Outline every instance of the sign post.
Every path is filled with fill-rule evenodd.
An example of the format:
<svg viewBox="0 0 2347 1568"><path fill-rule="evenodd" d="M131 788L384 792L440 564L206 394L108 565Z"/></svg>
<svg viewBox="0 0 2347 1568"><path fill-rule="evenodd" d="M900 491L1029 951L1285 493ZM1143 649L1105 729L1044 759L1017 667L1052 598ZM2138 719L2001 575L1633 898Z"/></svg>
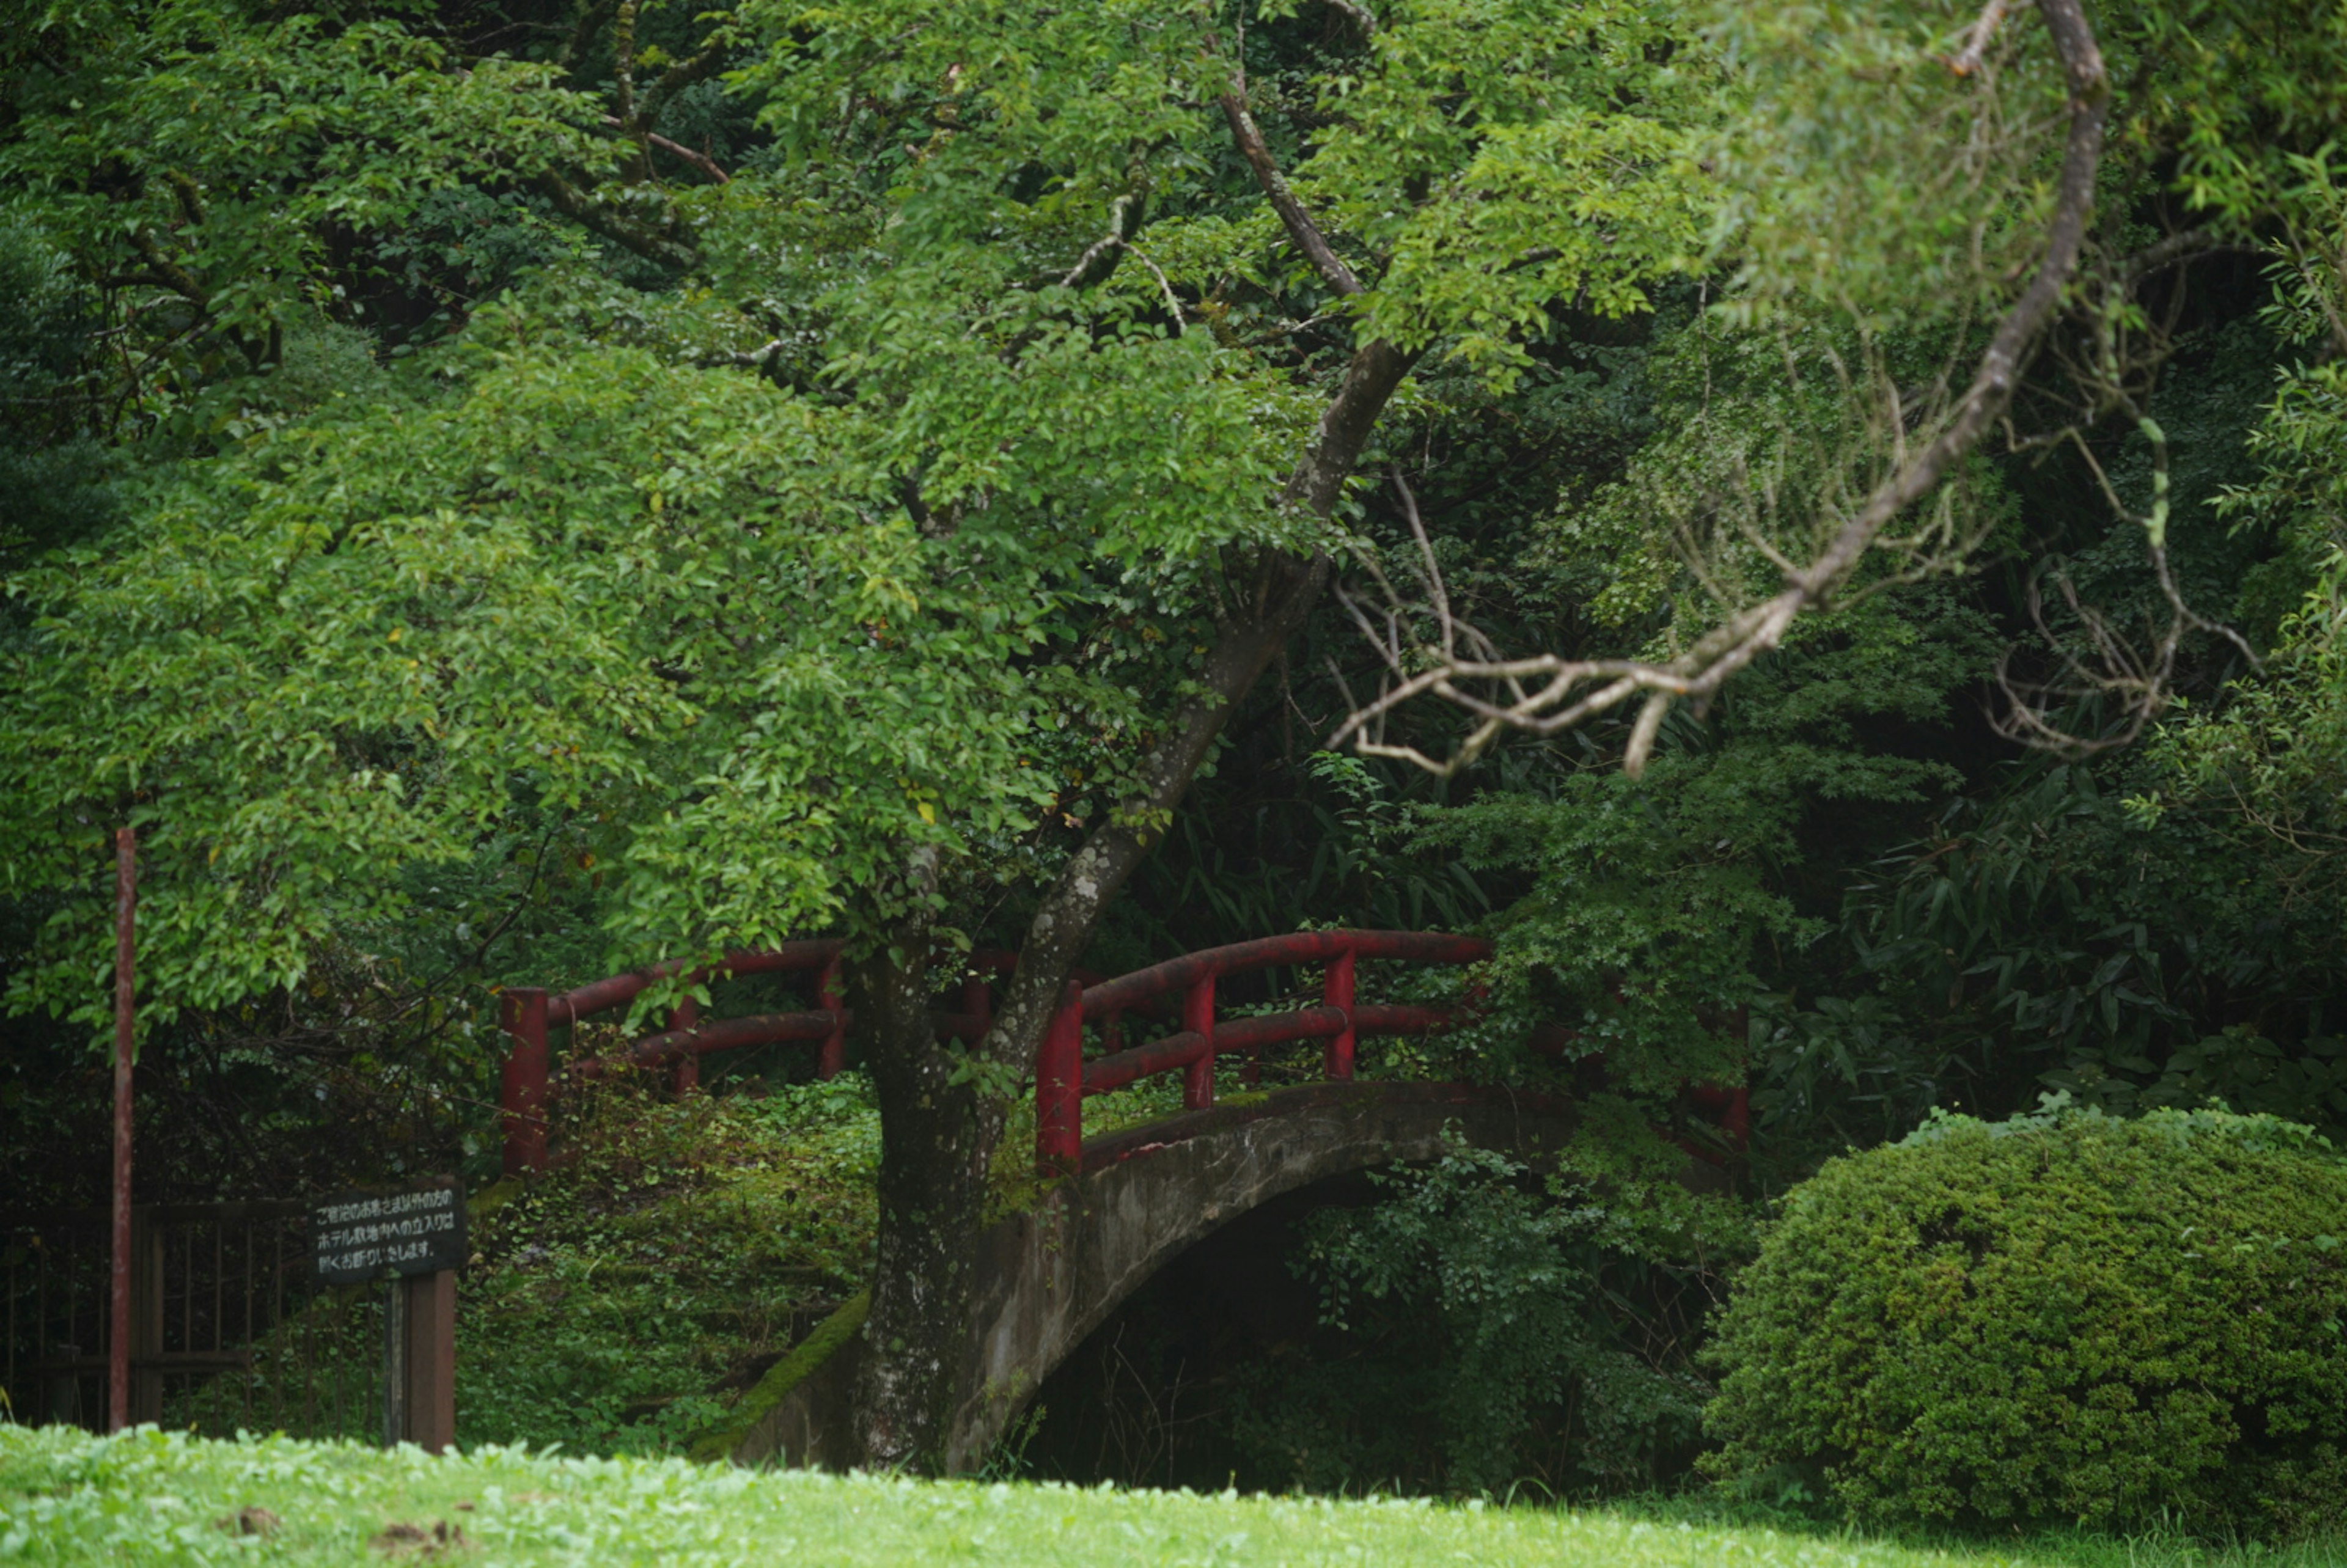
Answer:
<svg viewBox="0 0 2347 1568"><path fill-rule="evenodd" d="M413 1441L432 1453L443 1452L454 1442L455 1271L466 1258L465 1194L453 1175L397 1187L350 1189L329 1195L313 1205L312 1230L317 1272L324 1284L386 1282L384 1319L384 1444Z"/></svg>

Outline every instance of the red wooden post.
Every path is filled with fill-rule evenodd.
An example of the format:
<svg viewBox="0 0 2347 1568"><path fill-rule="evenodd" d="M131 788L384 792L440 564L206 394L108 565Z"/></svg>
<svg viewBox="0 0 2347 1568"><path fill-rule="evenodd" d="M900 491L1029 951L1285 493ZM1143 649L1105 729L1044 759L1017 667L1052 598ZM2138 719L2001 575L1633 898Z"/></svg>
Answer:
<svg viewBox="0 0 2347 1568"><path fill-rule="evenodd" d="M824 1080L833 1079L844 1066L845 1024L837 1016L844 1008L844 999L840 990L841 958L835 955L825 965L818 978L818 1007L835 1013L833 1026L821 1045L818 1060L818 1077Z"/></svg>
<svg viewBox="0 0 2347 1568"><path fill-rule="evenodd" d="M108 1431L120 1430L131 1422L131 1299L132 1243L131 1190L133 1112L132 1068L135 1015L136 837L134 829L126 825L116 832L117 864L114 1083L111 1214L112 1242L108 1386Z"/></svg>
<svg viewBox="0 0 2347 1568"><path fill-rule="evenodd" d="M1047 1174L1075 1173L1081 1167L1082 1071L1081 1051L1081 985L1071 979L1065 984L1061 1002L1045 1033L1037 1065L1037 1159L1039 1171Z"/></svg>
<svg viewBox="0 0 2347 1568"><path fill-rule="evenodd" d="M670 1065L670 1088L674 1098L682 1099L698 1085L699 1054L688 1048L682 1050ZM671 1031L690 1030L697 1021L697 1003L689 998L680 1002L671 1015L668 1027Z"/></svg>
<svg viewBox="0 0 2347 1568"><path fill-rule="evenodd" d="M1193 983L1184 996L1184 1030L1202 1035L1204 1043L1199 1058L1184 1068L1184 1109L1198 1110L1211 1107L1214 1102L1214 1035L1215 1002L1215 980L1211 972Z"/></svg>
<svg viewBox="0 0 2347 1568"><path fill-rule="evenodd" d="M1342 1010L1346 1016L1346 1027L1339 1034L1330 1038L1324 1052L1324 1076L1332 1081L1347 1081L1353 1077L1357 1034L1352 1023L1355 1000L1356 954L1349 949L1329 959L1324 979L1324 1005Z"/></svg>
<svg viewBox="0 0 2347 1568"><path fill-rule="evenodd" d="M546 1167L548 1064L548 993L543 988L507 988L501 997L501 1025L510 1040L501 1076L500 1105L504 1143L504 1173L511 1177Z"/></svg>

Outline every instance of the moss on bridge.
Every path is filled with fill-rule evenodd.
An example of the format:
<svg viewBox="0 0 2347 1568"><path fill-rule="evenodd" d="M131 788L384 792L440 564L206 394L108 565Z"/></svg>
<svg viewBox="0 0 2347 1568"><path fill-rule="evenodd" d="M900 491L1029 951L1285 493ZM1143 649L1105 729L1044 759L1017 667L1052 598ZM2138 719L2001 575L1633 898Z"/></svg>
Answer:
<svg viewBox="0 0 2347 1568"><path fill-rule="evenodd" d="M755 1429L861 1331L870 1307L868 1289L852 1296L761 1378L743 1398L724 1421L692 1442L687 1450L688 1457L702 1463L730 1460Z"/></svg>

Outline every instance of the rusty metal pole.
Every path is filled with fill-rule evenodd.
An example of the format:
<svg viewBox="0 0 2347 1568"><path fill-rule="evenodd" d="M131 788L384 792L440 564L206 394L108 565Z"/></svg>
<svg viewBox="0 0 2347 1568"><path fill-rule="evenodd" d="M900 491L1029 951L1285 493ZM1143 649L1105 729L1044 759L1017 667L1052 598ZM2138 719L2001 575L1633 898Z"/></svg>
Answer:
<svg viewBox="0 0 2347 1568"><path fill-rule="evenodd" d="M108 1430L118 1431L130 1423L130 1389L132 1233L131 1195L133 1112L132 1083L135 992L136 830L125 825L116 833L116 884L115 1043L111 1203L112 1241L108 1385Z"/></svg>

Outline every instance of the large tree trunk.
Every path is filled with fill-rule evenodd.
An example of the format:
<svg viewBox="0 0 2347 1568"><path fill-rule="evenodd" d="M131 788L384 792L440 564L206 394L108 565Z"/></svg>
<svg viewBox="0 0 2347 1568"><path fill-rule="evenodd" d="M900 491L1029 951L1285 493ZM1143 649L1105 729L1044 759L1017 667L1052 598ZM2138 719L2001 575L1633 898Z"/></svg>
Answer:
<svg viewBox="0 0 2347 1568"><path fill-rule="evenodd" d="M969 1325L975 1237L983 1214L988 1158L993 1143L975 1083L935 1038L929 1020L931 982L923 952L929 935L925 923L913 923L901 928L892 948L858 965L850 991L882 1113L882 1155L878 1184L878 1249L866 1330L867 1349L857 1402L865 1461L875 1467L938 1474L945 1469L944 1443L958 1393Z"/></svg>

